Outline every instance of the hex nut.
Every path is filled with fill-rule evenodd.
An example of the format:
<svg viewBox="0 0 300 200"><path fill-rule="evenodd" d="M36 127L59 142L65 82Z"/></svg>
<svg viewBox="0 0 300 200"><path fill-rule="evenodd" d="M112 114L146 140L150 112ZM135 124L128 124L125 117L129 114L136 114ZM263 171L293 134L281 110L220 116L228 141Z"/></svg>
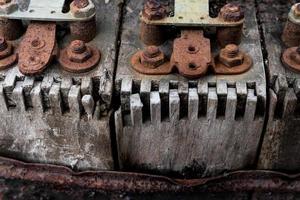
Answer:
<svg viewBox="0 0 300 200"><path fill-rule="evenodd" d="M244 12L239 5L231 3L229 3L222 7L219 13L219 17L223 19L224 21L231 22L236 22L241 20L244 19Z"/></svg>
<svg viewBox="0 0 300 200"><path fill-rule="evenodd" d="M80 53L74 53L71 48L68 48L67 51L68 59L69 57L70 61L77 63L82 63L88 60L92 55L92 51L90 47L86 47L86 50L84 52Z"/></svg>
<svg viewBox="0 0 300 200"><path fill-rule="evenodd" d="M295 4L292 6L291 11L293 13L294 17L298 18L299 16L300 18L300 3L296 3L298 4Z"/></svg>
<svg viewBox="0 0 300 200"><path fill-rule="evenodd" d="M243 53L239 51L234 57L228 55L228 53L226 49L224 49L226 48L222 49L219 55L219 61L228 67L233 67L238 66L243 64L244 59L244 55Z"/></svg>
<svg viewBox="0 0 300 200"><path fill-rule="evenodd" d="M1 5L0 6L0 13L3 14L10 14L14 12L18 9L18 4L16 0L12 0L9 2L10 1L6 1L8 2Z"/></svg>
<svg viewBox="0 0 300 200"><path fill-rule="evenodd" d="M93 4L92 0L89 0L89 4L86 7L82 8L77 8L79 7L75 6L74 1L70 4L70 8L72 15L76 18L88 18L94 16L96 11L94 3Z"/></svg>
<svg viewBox="0 0 300 200"><path fill-rule="evenodd" d="M159 20L165 17L166 13L166 11L165 7L163 7L159 1L151 0L149 1L147 1L142 12L143 17L147 18L149 20Z"/></svg>

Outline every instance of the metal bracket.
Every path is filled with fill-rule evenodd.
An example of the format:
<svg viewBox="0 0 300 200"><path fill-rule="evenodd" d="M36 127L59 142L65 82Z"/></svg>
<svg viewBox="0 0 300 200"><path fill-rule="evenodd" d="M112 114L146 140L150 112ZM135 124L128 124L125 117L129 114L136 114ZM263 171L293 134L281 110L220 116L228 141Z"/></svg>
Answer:
<svg viewBox="0 0 300 200"><path fill-rule="evenodd" d="M175 0L174 16L170 16L159 20L150 20L144 17L140 13L141 20L147 24L156 25L168 25L177 26L200 27L205 27L209 26L218 27L232 27L240 25L244 23L244 19L236 22L227 22L218 17L212 19L209 15L209 0Z"/></svg>
<svg viewBox="0 0 300 200"><path fill-rule="evenodd" d="M75 16L71 11L64 13L63 9L66 0L18 0L20 1L15 0L11 0L11 2L0 6L0 18L15 19L27 20L46 21L87 21L95 16L95 7L92 1L90 0L88 7L83 9L90 11L85 15L79 16Z"/></svg>

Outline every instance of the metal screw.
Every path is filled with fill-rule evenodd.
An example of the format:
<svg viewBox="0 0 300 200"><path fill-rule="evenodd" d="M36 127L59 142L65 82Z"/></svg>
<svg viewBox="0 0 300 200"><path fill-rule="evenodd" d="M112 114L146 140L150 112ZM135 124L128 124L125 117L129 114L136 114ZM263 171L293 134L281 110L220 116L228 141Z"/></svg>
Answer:
<svg viewBox="0 0 300 200"><path fill-rule="evenodd" d="M91 49L86 46L86 43L80 40L75 40L71 42L71 43L67 49L67 54L70 61L77 63L83 63L88 60L88 59L92 57L92 54Z"/></svg>
<svg viewBox="0 0 300 200"><path fill-rule="evenodd" d="M86 51L87 48L86 45L83 41L79 40L74 40L76 41L71 42L70 47L73 53L80 54Z"/></svg>
<svg viewBox="0 0 300 200"><path fill-rule="evenodd" d="M233 67L238 66L243 64L244 60L244 54L239 51L239 47L237 45L233 44L230 44L225 47L225 48L221 50L219 57L220 62L229 67Z"/></svg>
<svg viewBox="0 0 300 200"><path fill-rule="evenodd" d="M158 47L156 46L149 46L145 49L144 54L145 56L149 58L153 58L159 55L160 53L160 51Z"/></svg>
<svg viewBox="0 0 300 200"><path fill-rule="evenodd" d="M76 7L81 9L87 7L89 5L89 1L87 0L74 0L74 4Z"/></svg>
<svg viewBox="0 0 300 200"><path fill-rule="evenodd" d="M0 51L3 51L7 49L8 45L4 37L0 37Z"/></svg>

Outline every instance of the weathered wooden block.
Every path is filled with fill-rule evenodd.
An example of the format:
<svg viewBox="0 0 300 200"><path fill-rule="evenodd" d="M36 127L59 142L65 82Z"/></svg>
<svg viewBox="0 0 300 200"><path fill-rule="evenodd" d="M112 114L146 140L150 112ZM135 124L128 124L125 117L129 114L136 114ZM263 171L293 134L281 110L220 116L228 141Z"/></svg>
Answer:
<svg viewBox="0 0 300 200"><path fill-rule="evenodd" d="M50 66L46 70L43 74L38 77L26 77L20 73L17 66L7 70L0 72L1 81L0 88L0 125L1 129L0 136L0 155L12 157L32 162L57 164L69 166L78 170L112 170L114 167L111 146L110 127L109 123L111 115L109 108L111 103L113 79L116 51L117 38L122 1L111 1L107 3L103 1L95 1L97 9L97 36L91 43L101 49L102 57L100 64L93 70L87 73L81 74L72 74L64 71L56 61ZM68 44L71 38L66 37L59 40L59 46L62 47Z"/></svg>
<svg viewBox="0 0 300 200"><path fill-rule="evenodd" d="M269 83L270 87L269 92L270 101L268 121L261 152L258 167L261 169L268 169L290 171L300 170L300 157L298 153L300 146L299 142L300 138L299 133L300 129L299 106L299 89L300 73L294 72L282 65L281 58L282 53L285 48L281 40L281 36L284 25L287 19L287 15L291 7L292 3L296 3L296 1L267 1L261 0L259 6L259 13L264 39L265 47L267 58L266 63L268 67L267 73L270 78ZM272 7L268 6L272 3Z"/></svg>
<svg viewBox="0 0 300 200"><path fill-rule="evenodd" d="M241 49L251 55L254 61L253 69L244 74L232 76L216 76L211 74L196 80L189 80L177 74L162 76L149 76L140 74L133 70L129 62L131 56L138 50L145 46L139 41L138 16L144 1L130 0L127 5L127 11L124 17L118 66L116 76L116 96L120 101L120 107L115 114L116 135L121 169L131 170L152 171L163 173L176 172L191 177L214 175L224 171L242 169L254 165L263 128L266 106L266 83L263 59L261 51L260 38L253 1L247 1L246 12L246 21ZM161 47L168 56L170 56L172 41L168 41ZM214 43L213 52L217 52L217 47Z"/></svg>

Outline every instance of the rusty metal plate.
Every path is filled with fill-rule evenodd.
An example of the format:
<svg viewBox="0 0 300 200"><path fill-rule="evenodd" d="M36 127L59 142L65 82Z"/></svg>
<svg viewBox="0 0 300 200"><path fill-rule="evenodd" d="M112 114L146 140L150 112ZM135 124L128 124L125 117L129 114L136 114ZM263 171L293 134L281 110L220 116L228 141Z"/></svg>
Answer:
<svg viewBox="0 0 300 200"><path fill-rule="evenodd" d="M6 179L26 181L48 184L56 187L62 189L66 187L82 188L86 188L108 192L120 192L147 193L161 192L168 193L191 192L248 192L258 191L277 192L300 192L300 174L290 175L272 171L240 171L228 173L222 176L198 179L173 179L166 177L147 174L130 173L122 172L92 172L90 171L78 173L74 172L67 168L60 166L26 163L6 158L0 157L0 177Z"/></svg>
<svg viewBox="0 0 300 200"><path fill-rule="evenodd" d="M171 58L171 65L176 67L181 75L190 78L198 78L206 73L208 69L212 64L212 58L211 51L210 40L204 37L203 32L204 31L185 30L181 32L181 37L174 40L173 48L173 52Z"/></svg>
<svg viewBox="0 0 300 200"><path fill-rule="evenodd" d="M25 35L23 39L20 44L18 53L19 55L19 68L20 72L26 75L35 75L41 73L47 66L51 60L55 48L56 40L55 41L56 35L56 24L53 22L32 22L28 27Z"/></svg>
<svg viewBox="0 0 300 200"><path fill-rule="evenodd" d="M20 1L14 0L10 0L12 1L0 6L0 17L10 19L34 20L45 21L85 21L90 19L95 16L95 7L92 1L89 0L89 8L84 8L85 10L89 10L89 12L85 12L85 15L75 16L71 11L65 12L63 10L65 3L70 1L62 0L24 0Z"/></svg>
<svg viewBox="0 0 300 200"><path fill-rule="evenodd" d="M221 17L213 18L209 17L209 0L175 0L174 16L169 16L162 19L154 20L148 20L141 12L140 19L147 24L156 25L164 25L181 26L185 26L194 27L192 26L201 27L211 26L216 27L225 27L238 26L244 23L244 19L237 21L224 21Z"/></svg>

